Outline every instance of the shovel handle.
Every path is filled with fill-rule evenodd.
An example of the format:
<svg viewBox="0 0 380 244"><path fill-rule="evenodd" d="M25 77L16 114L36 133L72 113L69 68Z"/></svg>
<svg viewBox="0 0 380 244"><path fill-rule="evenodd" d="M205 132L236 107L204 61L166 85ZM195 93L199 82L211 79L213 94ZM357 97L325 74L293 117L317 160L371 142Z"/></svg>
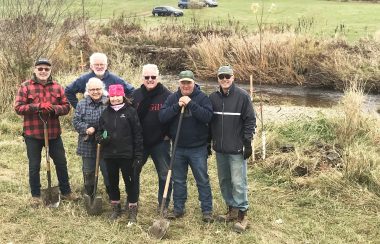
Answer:
<svg viewBox="0 0 380 244"><path fill-rule="evenodd" d="M101 144L99 143L97 144L96 157L95 174L95 179L93 193L93 198L95 198L96 197L98 181L99 169L100 162L100 158Z"/></svg>
<svg viewBox="0 0 380 244"><path fill-rule="evenodd" d="M49 143L48 132L47 121L44 121L41 117L41 119L43 123L44 129L43 127L44 135L44 139L46 155L46 159L47 175L48 183L48 189L52 188L51 187L51 171L50 164L49 147ZM49 191L50 193L50 190Z"/></svg>

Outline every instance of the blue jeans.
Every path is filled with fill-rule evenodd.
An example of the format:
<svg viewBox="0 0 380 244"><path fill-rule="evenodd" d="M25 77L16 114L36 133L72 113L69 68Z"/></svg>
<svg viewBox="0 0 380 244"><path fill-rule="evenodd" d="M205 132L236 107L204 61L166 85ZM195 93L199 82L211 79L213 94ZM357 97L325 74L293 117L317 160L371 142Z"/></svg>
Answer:
<svg viewBox="0 0 380 244"><path fill-rule="evenodd" d="M158 201L159 207L162 202L163 194L169 167L170 161L170 140L165 140L160 143L152 147L144 147L143 159L144 165L150 155L155 166L158 178ZM168 207L170 202L170 198L172 190L172 179L169 184L169 185L165 207ZM140 186L140 178L138 174L138 183Z"/></svg>
<svg viewBox="0 0 380 244"><path fill-rule="evenodd" d="M88 157L82 157L82 163L83 161L82 169L83 173L94 173L95 171L96 162L96 158ZM104 184L107 187L105 188L109 187L109 180L108 173L106 169L106 164L103 158L101 158L99 163L100 165L100 170L103 176Z"/></svg>
<svg viewBox="0 0 380 244"><path fill-rule="evenodd" d="M209 178L208 172L207 161L207 145L199 147L193 148L177 148L175 154L175 159L173 165L173 182L174 180L173 189L174 212L179 213L183 213L185 210L185 203L187 199L187 181L188 167L189 165L196 181L199 196L198 198L201 203L201 209L203 213L211 213L213 209L212 204L212 195Z"/></svg>
<svg viewBox="0 0 380 244"><path fill-rule="evenodd" d="M32 197L39 197L41 194L40 187L41 189L40 178L41 153L45 143L43 139L37 139L33 138L25 137L25 141L29 163L29 182L31 190ZM49 140L49 154L53 161L55 165L57 178L58 178L59 186L61 193L65 195L71 192L68 175L67 164L64 147L61 137L59 136L58 138Z"/></svg>
<svg viewBox="0 0 380 244"><path fill-rule="evenodd" d="M243 154L225 154L216 152L216 154L218 175L219 183L221 191L223 198L227 205L232 207L237 208L242 211L246 211L248 208L248 198L247 194L248 190L247 181L247 162L243 158Z"/></svg>

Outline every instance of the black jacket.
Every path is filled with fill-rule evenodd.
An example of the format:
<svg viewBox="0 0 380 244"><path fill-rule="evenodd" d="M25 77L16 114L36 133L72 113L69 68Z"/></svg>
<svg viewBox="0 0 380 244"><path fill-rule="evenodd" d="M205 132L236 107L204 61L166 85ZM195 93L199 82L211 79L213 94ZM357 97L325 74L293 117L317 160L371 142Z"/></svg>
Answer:
<svg viewBox="0 0 380 244"><path fill-rule="evenodd" d="M143 131L143 135L144 147L150 147L155 145L161 142L168 133L168 126L160 122L158 117L159 111L167 98L171 93L167 88L160 83L158 83L156 87L152 91L147 91L144 85L134 91L132 95L133 97L133 105L136 109L142 126Z"/></svg>
<svg viewBox="0 0 380 244"><path fill-rule="evenodd" d="M211 124L211 131L213 143L213 149L217 152L231 154L237 154L242 153L244 145L250 145L256 126L256 118L250 98L247 92L236 86L233 82L227 94L225 94L220 90L210 94L210 97L214 112Z"/></svg>
<svg viewBox="0 0 380 244"><path fill-rule="evenodd" d="M102 147L103 157L106 158L116 158L137 159L141 160L143 153L143 142L142 131L138 116L135 109L130 105L126 104L125 106L116 112L112 107L108 106L103 112L100 118L99 122L101 130L106 130L110 138L108 142Z"/></svg>
<svg viewBox="0 0 380 244"><path fill-rule="evenodd" d="M191 100L186 107L178 141L178 147L190 148L195 147L199 147L207 144L209 126L208 125L212 117L212 106L210 100L206 94L200 91L199 86L196 85L193 92L190 96ZM159 118L162 123L170 123L169 128L169 132L172 139L176 136L181 107L177 104L182 95L179 89L179 90L168 97L160 111Z"/></svg>

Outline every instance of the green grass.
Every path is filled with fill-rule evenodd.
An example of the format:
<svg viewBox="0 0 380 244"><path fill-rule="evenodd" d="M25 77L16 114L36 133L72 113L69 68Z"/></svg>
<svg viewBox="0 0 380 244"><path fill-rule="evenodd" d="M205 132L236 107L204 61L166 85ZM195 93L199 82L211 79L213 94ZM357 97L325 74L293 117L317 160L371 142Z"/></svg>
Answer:
<svg viewBox="0 0 380 244"><path fill-rule="evenodd" d="M339 171L333 170L307 177L294 177L274 171L269 171L261 163L254 165L250 164L248 169L249 197L250 208L248 214L252 226L242 235L231 232L231 225L219 223L206 224L202 222L197 192L193 176L189 174L188 183L189 194L187 204L187 213L184 218L171 222L167 237L162 243L376 243L380 234L380 224L379 220L380 200L373 192L358 184L344 179ZM39 208L35 210L27 205L30 196L28 184L28 167L24 143L21 136L22 123L21 118L12 113L1 115L0 134L1 138L0 151L2 159L0 165L0 225L0 243L138 243L157 242L149 238L147 231L156 217L156 201L157 183L155 170L150 160L142 171L140 206L137 226L126 228L127 222L125 217L116 223L111 223L107 220L111 210L107 203L103 185L100 178L100 193L103 198L104 213L100 216L94 217L87 215L82 202L74 203L62 202L58 209ZM69 124L70 118L66 115L63 136L69 167L70 182L74 191L80 193L82 185L81 159L75 154L77 134ZM313 122L300 122L301 126L291 125L289 130L282 130L282 135L290 140L295 140L292 135L297 129L308 135L328 135L332 131L325 120ZM213 155L208 161L214 204L214 214L220 214L226 210L220 192L217 179L215 156ZM43 165L41 170L42 188L46 188L46 176ZM57 182L53 173L53 186ZM304 137L300 142L311 140ZM124 192L121 199L125 199Z"/></svg>
<svg viewBox="0 0 380 244"><path fill-rule="evenodd" d="M341 34L345 34L350 40L354 40L371 35L380 30L380 4L361 2L348 2L332 1L310 0L306 1L302 0L260 1L237 0L233 1L220 0L217 8L206 8L198 10L185 10L185 16L179 19L187 21L191 18L195 18L201 21L227 21L227 19L234 19L247 26L253 30L257 30L257 24L256 17L251 10L251 4L254 2L264 3L264 23L283 24L291 24L293 27L298 26L298 20L302 19L308 22L313 22L310 32L314 34L325 36L334 36L336 28ZM85 2L86 9L89 9L91 18L95 19L106 18L123 13L133 16L143 16L148 26L153 25L158 22L165 21L166 18L151 17L151 11L154 6L165 5L177 6L177 1L153 0L149 1L131 0L126 1L110 0L91 0ZM275 9L270 15L267 11L272 3L277 4ZM96 3L103 3L103 7L96 6Z"/></svg>

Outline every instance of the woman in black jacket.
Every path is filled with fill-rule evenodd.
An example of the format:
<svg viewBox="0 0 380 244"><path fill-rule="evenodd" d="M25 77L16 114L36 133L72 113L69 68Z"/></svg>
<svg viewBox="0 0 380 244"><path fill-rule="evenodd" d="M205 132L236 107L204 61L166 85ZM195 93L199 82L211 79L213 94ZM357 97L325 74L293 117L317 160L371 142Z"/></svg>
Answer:
<svg viewBox="0 0 380 244"><path fill-rule="evenodd" d="M129 216L129 223L135 223L137 218L138 198L139 187L134 172L134 167L139 167L142 161L143 147L143 143L142 130L136 110L131 106L131 102L125 97L123 86L118 84L109 86L110 104L103 112L100 118L100 126L103 132L99 138L103 148L102 152L104 160L106 161L110 184L110 198L113 210L110 219L114 220L121 216L120 192L119 185L119 169L122 173L122 176L125 184L127 196L127 204Z"/></svg>

